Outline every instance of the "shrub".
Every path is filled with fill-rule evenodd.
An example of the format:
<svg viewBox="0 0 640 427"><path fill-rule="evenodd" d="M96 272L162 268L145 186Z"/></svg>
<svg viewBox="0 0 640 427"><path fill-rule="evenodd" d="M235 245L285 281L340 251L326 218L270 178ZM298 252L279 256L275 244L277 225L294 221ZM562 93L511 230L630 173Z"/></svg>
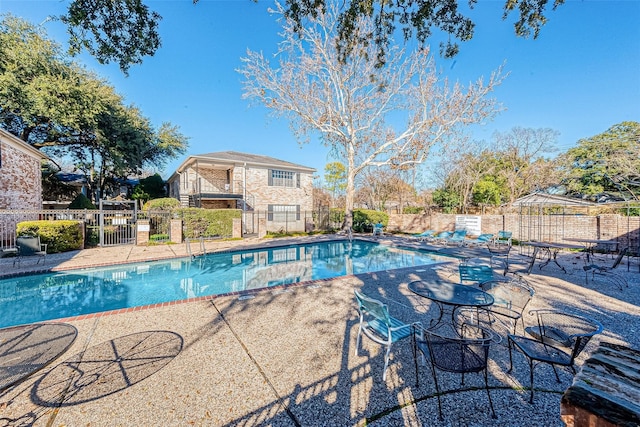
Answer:
<svg viewBox="0 0 640 427"><path fill-rule="evenodd" d="M241 211L237 209L214 209L192 208L180 208L175 211L176 215L183 220L183 230L185 238L214 237L232 237L233 218L241 218Z"/></svg>
<svg viewBox="0 0 640 427"><path fill-rule="evenodd" d="M403 208L403 214L420 214L424 213L424 207L414 206L408 206Z"/></svg>
<svg viewBox="0 0 640 427"><path fill-rule="evenodd" d="M167 234L154 234L149 236L149 241L152 242L161 242L168 241L169 239L169 235Z"/></svg>
<svg viewBox="0 0 640 427"><path fill-rule="evenodd" d="M47 244L47 253L53 253L64 252L74 250L78 250L83 248L83 223L71 220L59 220L55 221L28 221L17 223L16 231L18 236L39 236L42 244Z"/></svg>
<svg viewBox="0 0 640 427"><path fill-rule="evenodd" d="M176 209L180 207L180 201L174 198L159 198L157 199L150 200L143 205L143 210L171 210Z"/></svg>
<svg viewBox="0 0 640 427"><path fill-rule="evenodd" d="M80 193L75 198L69 205L69 209L97 209L96 207L84 194Z"/></svg>
<svg viewBox="0 0 640 427"><path fill-rule="evenodd" d="M371 232L374 224L380 223L385 227L388 223L388 216L386 213L379 211L363 209L355 209L353 212L353 232Z"/></svg>

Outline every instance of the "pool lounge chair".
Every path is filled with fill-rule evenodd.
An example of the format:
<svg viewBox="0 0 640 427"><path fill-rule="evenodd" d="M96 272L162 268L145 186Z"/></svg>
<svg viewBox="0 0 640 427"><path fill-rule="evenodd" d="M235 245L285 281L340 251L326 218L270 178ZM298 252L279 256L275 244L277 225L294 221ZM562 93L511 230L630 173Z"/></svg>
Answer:
<svg viewBox="0 0 640 427"><path fill-rule="evenodd" d="M430 240L434 237L435 231L436 230L427 230L421 233L412 235L412 237L417 239L422 242L425 242Z"/></svg>
<svg viewBox="0 0 640 427"><path fill-rule="evenodd" d="M464 243L466 238L467 231L465 230L456 230L449 236L444 238L444 243L449 245L450 244L452 245L463 246Z"/></svg>
<svg viewBox="0 0 640 427"><path fill-rule="evenodd" d="M384 233L383 228L384 227L383 224L379 223L375 224L374 223L372 234L374 236L383 236Z"/></svg>
<svg viewBox="0 0 640 427"><path fill-rule="evenodd" d="M490 233L483 233L476 238L474 239L468 239L464 240L464 244L468 246L477 246L486 245L492 242L493 238L494 238L494 234Z"/></svg>
<svg viewBox="0 0 640 427"><path fill-rule="evenodd" d="M495 245L506 245L511 246L512 244L512 232L502 230L498 232L493 241Z"/></svg>
<svg viewBox="0 0 640 427"><path fill-rule="evenodd" d="M432 241L436 243L442 243L442 244L446 243L446 239L448 239L453 233L449 231L442 231L432 237Z"/></svg>

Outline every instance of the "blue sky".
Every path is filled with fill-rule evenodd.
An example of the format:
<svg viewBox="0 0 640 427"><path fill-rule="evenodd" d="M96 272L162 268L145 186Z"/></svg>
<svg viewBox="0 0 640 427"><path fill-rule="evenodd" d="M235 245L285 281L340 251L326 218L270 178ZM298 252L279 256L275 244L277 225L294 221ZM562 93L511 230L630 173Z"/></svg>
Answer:
<svg viewBox="0 0 640 427"><path fill-rule="evenodd" d="M474 40L462 44L460 54L451 61L436 57L436 63L445 76L466 83L485 77L503 63L510 74L494 94L506 109L493 121L472 130L474 139L489 140L494 131L506 132L515 126L534 128L551 128L560 132L557 149L564 152L580 139L601 133L614 124L629 120L640 122L640 0L571 0L548 15L548 21L537 40L516 38L513 32L514 15L501 21L503 0L480 0L469 16L477 23ZM232 150L266 155L316 168L319 175L323 174L325 164L333 160L328 155L328 149L317 142L300 146L293 137L286 121L271 119L264 107L249 107L248 101L242 99L241 77L236 71L247 48L271 53L277 48L279 26L267 11L272 1L228 0L201 0L195 5L189 0L147 0L147 4L164 17L159 26L163 44L154 57L147 58L142 65L132 67L128 77L124 76L115 64L101 65L84 53L76 59L110 82L128 103L137 105L156 127L167 121L179 126L181 132L190 138L189 154L202 154L217 151ZM37 24L44 22L47 16L62 14L69 2L54 0L0 0L0 13L9 12ZM66 46L67 37L62 24L49 21L44 24L49 37ZM184 156L166 165L161 172L165 179L184 160Z"/></svg>

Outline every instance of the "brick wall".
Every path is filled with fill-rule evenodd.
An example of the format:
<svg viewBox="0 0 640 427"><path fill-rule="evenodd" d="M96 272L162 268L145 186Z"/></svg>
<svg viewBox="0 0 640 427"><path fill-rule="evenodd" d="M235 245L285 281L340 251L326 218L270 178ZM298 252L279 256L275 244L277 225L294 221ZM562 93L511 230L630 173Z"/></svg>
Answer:
<svg viewBox="0 0 640 427"><path fill-rule="evenodd" d="M496 233L501 230L513 231L513 237L518 240L561 241L566 237L577 238L609 240L618 240L621 247L630 247L632 251L636 252L640 235L640 217L628 217L615 214L604 214L596 216L576 215L525 215L510 214L506 215L482 215L481 226L483 233ZM438 231L455 230L455 214L418 215L402 214L390 214L387 229L391 231L410 233L417 233L430 229Z"/></svg>
<svg viewBox="0 0 640 427"><path fill-rule="evenodd" d="M284 205L300 205L300 211L310 211L313 209L312 188L312 178L311 174L300 173L300 188L273 186L268 186L268 169L248 167L246 173L246 183L247 191L254 199L254 204L253 208L256 210L267 210L269 204Z"/></svg>
<svg viewBox="0 0 640 427"><path fill-rule="evenodd" d="M42 209L42 192L40 160L43 156L38 156L26 147L22 149L23 142L5 132L0 135L0 209Z"/></svg>

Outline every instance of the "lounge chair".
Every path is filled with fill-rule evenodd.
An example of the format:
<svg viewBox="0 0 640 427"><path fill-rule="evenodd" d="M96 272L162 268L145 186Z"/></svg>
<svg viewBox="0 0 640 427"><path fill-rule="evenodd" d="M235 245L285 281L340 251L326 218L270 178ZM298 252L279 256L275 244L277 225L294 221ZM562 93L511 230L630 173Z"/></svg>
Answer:
<svg viewBox="0 0 640 427"><path fill-rule="evenodd" d="M424 242L432 239L435 233L435 230L427 230L421 233L412 235L412 237L417 239L422 242Z"/></svg>
<svg viewBox="0 0 640 427"><path fill-rule="evenodd" d="M383 231L383 224L379 223L375 224L374 223L372 234L374 236L382 236L384 232Z"/></svg>
<svg viewBox="0 0 640 427"><path fill-rule="evenodd" d="M442 244L446 243L446 239L447 239L452 236L453 233L449 231L443 231L433 236L432 241L436 243L442 243Z"/></svg>
<svg viewBox="0 0 640 427"><path fill-rule="evenodd" d="M467 231L465 230L455 230L450 236L446 237L443 239L445 244L450 244L459 246L463 246L464 243L466 238Z"/></svg>
<svg viewBox="0 0 640 427"><path fill-rule="evenodd" d="M494 234L490 233L483 233L476 238L474 239L468 239L464 240L463 244L470 246L477 246L486 245L492 242L493 238L494 238Z"/></svg>

